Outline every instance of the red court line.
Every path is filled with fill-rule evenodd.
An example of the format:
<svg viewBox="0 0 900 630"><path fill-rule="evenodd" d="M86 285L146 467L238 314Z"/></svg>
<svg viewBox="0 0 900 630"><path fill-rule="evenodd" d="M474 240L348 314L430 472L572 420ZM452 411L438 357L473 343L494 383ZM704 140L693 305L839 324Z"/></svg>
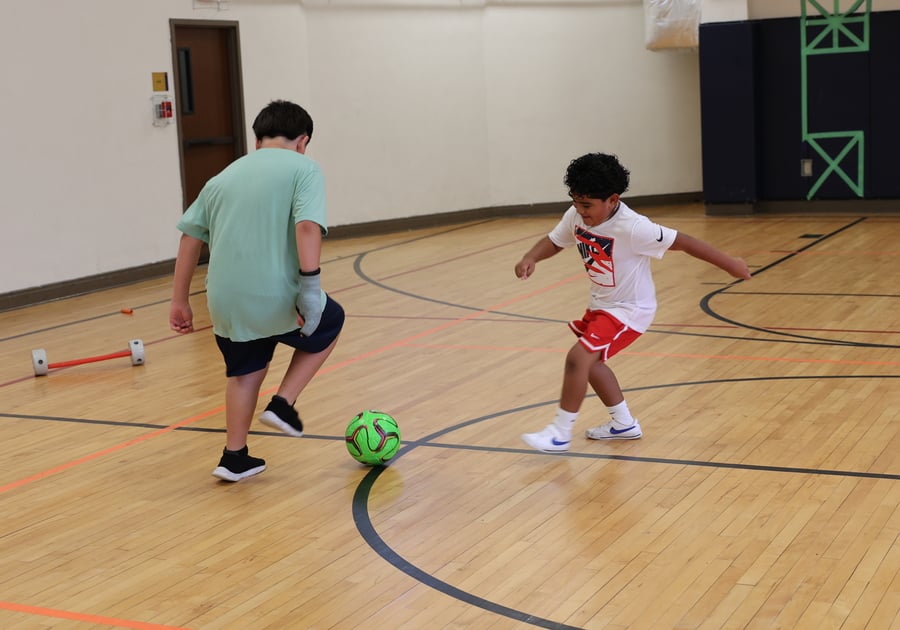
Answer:
<svg viewBox="0 0 900 630"><path fill-rule="evenodd" d="M341 368L390 350L405 346L416 340L442 331L485 314L491 314L496 310L541 294L582 278L584 274L577 274L542 288L504 301L447 322L424 331L384 346L332 365L329 371Z"/></svg>
<svg viewBox="0 0 900 630"><path fill-rule="evenodd" d="M132 621L89 614L72 612L56 609L24 605L11 602L0 601L0 609L47 617L53 617L87 623L100 624L108 626L126 628L137 630L188 630L180 627Z"/></svg>
<svg viewBox="0 0 900 630"><path fill-rule="evenodd" d="M530 347L517 347L499 346L477 345L447 344L407 343L406 346L420 348L452 349L467 350L490 351L515 352L520 352L565 353L569 352L569 347L550 348Z"/></svg>
<svg viewBox="0 0 900 630"><path fill-rule="evenodd" d="M623 351L621 355L656 357L689 358L694 359L715 359L749 361L776 362L804 363L821 364L850 365L885 366L900 366L900 362L894 361L870 361L827 359L813 359L782 357L759 357L736 355L713 355L678 353L631 352Z"/></svg>
<svg viewBox="0 0 900 630"><path fill-rule="evenodd" d="M370 319L414 320L419 321L431 320L446 321L455 320L456 318L449 316L427 316L383 315L375 315L367 314L352 313L345 315L349 318ZM526 319L512 315L504 317L490 318L483 318L479 321L486 322L515 323L540 324L544 324L549 323L558 324L559 322L544 320Z"/></svg>
<svg viewBox="0 0 900 630"><path fill-rule="evenodd" d="M33 375L28 375L30 376L25 376L2 383L0 383L0 388L27 381L37 377Z"/></svg>
<svg viewBox="0 0 900 630"><path fill-rule="evenodd" d="M823 333L840 333L863 334L900 334L899 330L874 330L852 329L815 328L789 327L760 326L768 330L787 331L822 332Z"/></svg>
<svg viewBox="0 0 900 630"><path fill-rule="evenodd" d="M895 256L900 255L900 251L894 250L875 251L855 250L847 250L843 249L837 250L829 250L821 249L816 251L780 250L772 250L776 253L796 253L797 255L812 256L834 256L838 253L843 258L850 256Z"/></svg>
<svg viewBox="0 0 900 630"><path fill-rule="evenodd" d="M131 446L170 432L180 427L188 425L223 411L224 405L215 408L162 428L124 442L57 466L16 481L0 486L0 494L67 470L86 462L92 461L109 454L117 452Z"/></svg>
<svg viewBox="0 0 900 630"><path fill-rule="evenodd" d="M674 323L653 323L653 327L697 328L722 328L735 329L739 327L732 324L723 324L701 323L696 324Z"/></svg>
<svg viewBox="0 0 900 630"><path fill-rule="evenodd" d="M849 365L888 366L900 366L900 361L871 361L824 359L813 359L782 357L760 357L736 355L697 354L654 352L637 352L624 350L617 356L637 356L698 359L703 360L726 360L803 363ZM516 347L476 345L432 344L419 344L407 343L410 347L470 350L516 352L567 353L570 347L558 348Z"/></svg>
<svg viewBox="0 0 900 630"><path fill-rule="evenodd" d="M872 334L900 334L900 331L894 330L843 329L814 327L792 327L759 325L759 327L769 331L797 331L810 332L833 333ZM733 329L739 327L734 325L714 324L688 324L666 323L654 323L652 327L657 328L726 328ZM741 293L734 293L731 295L738 295Z"/></svg>

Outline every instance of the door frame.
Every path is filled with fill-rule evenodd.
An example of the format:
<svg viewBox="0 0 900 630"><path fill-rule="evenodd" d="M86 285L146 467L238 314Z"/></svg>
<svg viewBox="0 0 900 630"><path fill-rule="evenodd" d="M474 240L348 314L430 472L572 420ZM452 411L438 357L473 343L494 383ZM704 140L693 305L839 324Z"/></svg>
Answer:
<svg viewBox="0 0 900 630"><path fill-rule="evenodd" d="M180 109L180 101L182 97L180 93L180 73L176 40L176 27L187 27L215 28L225 30L227 37L227 52L232 92L231 110L234 127L236 152L240 155L245 155L247 151L244 99L241 62L239 28L239 21L176 19L169 19L173 75L173 91L175 95L175 105L180 174L183 200L183 211L195 200L186 198L184 154L184 142Z"/></svg>

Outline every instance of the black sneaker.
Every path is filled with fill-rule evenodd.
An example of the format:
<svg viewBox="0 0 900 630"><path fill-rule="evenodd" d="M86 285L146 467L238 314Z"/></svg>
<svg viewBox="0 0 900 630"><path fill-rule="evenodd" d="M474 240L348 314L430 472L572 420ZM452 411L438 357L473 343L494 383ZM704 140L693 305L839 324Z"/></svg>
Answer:
<svg viewBox="0 0 900 630"><path fill-rule="evenodd" d="M249 456L247 445L238 451L232 451L224 450L218 466L214 470L212 475L220 479L227 481L234 482L253 476L262 472L266 469L265 460Z"/></svg>
<svg viewBox="0 0 900 630"><path fill-rule="evenodd" d="M303 425L296 410L285 399L275 394L260 417L260 422L268 426L279 430L291 436L299 437L303 435Z"/></svg>

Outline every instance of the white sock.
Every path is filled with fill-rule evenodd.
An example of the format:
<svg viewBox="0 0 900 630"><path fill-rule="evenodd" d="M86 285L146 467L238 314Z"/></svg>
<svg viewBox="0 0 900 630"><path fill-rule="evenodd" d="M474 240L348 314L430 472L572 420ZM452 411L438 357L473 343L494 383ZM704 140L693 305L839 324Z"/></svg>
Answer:
<svg viewBox="0 0 900 630"><path fill-rule="evenodd" d="M558 408L554 422L556 427L567 434L570 434L574 426L579 412L569 412L562 409Z"/></svg>
<svg viewBox="0 0 900 630"><path fill-rule="evenodd" d="M637 423L632 416L625 400L614 406L607 407L609 413L612 419L614 425L618 428L627 428L632 426Z"/></svg>

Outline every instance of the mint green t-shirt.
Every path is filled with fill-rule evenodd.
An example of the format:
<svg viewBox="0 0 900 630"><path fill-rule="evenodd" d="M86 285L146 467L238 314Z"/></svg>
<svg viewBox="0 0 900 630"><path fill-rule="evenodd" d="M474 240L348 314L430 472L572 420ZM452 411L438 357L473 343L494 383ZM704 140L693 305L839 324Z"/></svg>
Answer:
<svg viewBox="0 0 900 630"><path fill-rule="evenodd" d="M295 305L299 290L298 258L295 224L304 220L315 222L326 232L326 211L324 178L317 164L305 155L287 149L263 148L238 159L206 183L198 197L177 223L179 231L208 243L210 254L206 283L208 304L215 334L236 341L248 341L285 333L298 328Z"/></svg>

